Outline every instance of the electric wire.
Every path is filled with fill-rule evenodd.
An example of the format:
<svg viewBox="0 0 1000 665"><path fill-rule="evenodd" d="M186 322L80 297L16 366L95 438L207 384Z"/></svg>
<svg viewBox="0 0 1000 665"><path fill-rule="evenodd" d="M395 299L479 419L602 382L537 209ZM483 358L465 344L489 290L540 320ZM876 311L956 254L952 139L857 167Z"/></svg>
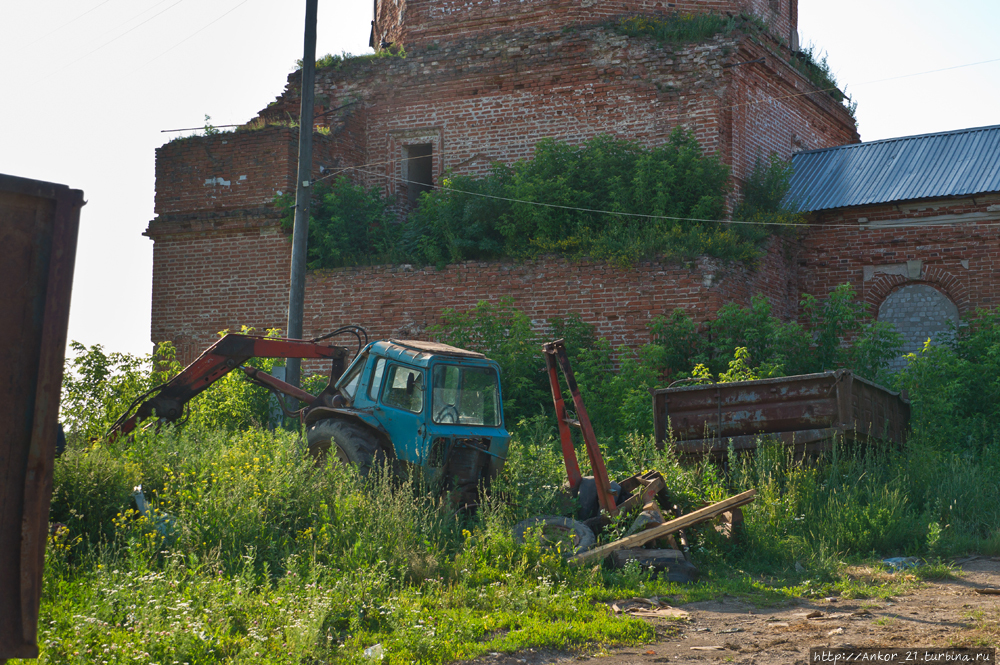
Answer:
<svg viewBox="0 0 1000 665"><path fill-rule="evenodd" d="M167 7L144 21L136 25L115 37L67 64L63 69L67 68L77 63L118 40L161 15L185 0L178 0Z"/></svg>
<svg viewBox="0 0 1000 665"><path fill-rule="evenodd" d="M102 2L88 10L87 10L47 33L30 42L27 46L32 46L36 44L85 16L111 1L112 0L103 0Z"/></svg>
<svg viewBox="0 0 1000 665"><path fill-rule="evenodd" d="M338 168L330 173L310 181L310 186L349 171L354 171L368 175L411 184L420 184L436 190L446 189L453 192L479 197L514 203L581 212L658 220L683 221L702 223L755 225L761 226L802 227L804 223L788 222L759 222L743 220L720 220L645 214L578 207L517 199L451 188L443 188L433 184L422 183L391 175L363 170L369 167L386 165L416 159L426 159L427 155L416 157L403 157ZM717 108L718 111L732 109L799 97L836 91L840 92L839 88L834 86L810 91L770 97L766 99L740 103ZM860 86L907 78L996 62L1000 62L1000 58L988 60L880 79L854 84ZM205 29L247 2L243 0L241 3L156 58L158 58ZM827 224L815 225L823 228L838 228L865 229L866 225L860 224ZM975 223L981 226L996 226L1000 223L981 223L972 220L963 223ZM923 226L956 226L954 222L937 224L919 224ZM903 228L904 225L888 225L880 228Z"/></svg>
<svg viewBox="0 0 1000 665"><path fill-rule="evenodd" d="M720 111L761 104L782 100L840 90L835 86L815 90L771 97L765 99L719 107L715 110ZM951 70L996 62L1000 62L1000 58L963 64L940 69L930 70L859 83L853 85L860 86ZM410 159L423 159L427 156L408 158L403 157L377 162L371 162L354 167L345 167L337 170L329 175L325 175L312 181L313 183L322 181L351 169L390 164L399 161L406 161ZM683 116L688 117L691 113L682 113Z"/></svg>
<svg viewBox="0 0 1000 665"><path fill-rule="evenodd" d="M873 230L870 225L861 223L855 224L818 224L812 225L800 222L760 222L744 220L725 220L701 218L681 217L596 209L526 200L462 190L414 181L390 175L355 168L353 169L365 174L411 184L417 184L437 190L444 190L468 195L514 203L581 212L657 220L683 221L703 223L761 226L777 226L781 227L822 229L829 228L845 228L859 230ZM919 223L921 227L944 226L956 226L970 224L987 227L1000 226L1000 222L992 223L984 223L973 220L958 223L952 222L935 224L931 223ZM877 230L886 230L896 228L906 228L913 225L898 224L877 227Z"/></svg>
<svg viewBox="0 0 1000 665"><path fill-rule="evenodd" d="M248 2L250 0L243 0L241 2L212 21L153 58L143 64L131 72L130 75L135 73L143 69L160 58L199 34L227 16Z"/></svg>
<svg viewBox="0 0 1000 665"><path fill-rule="evenodd" d="M907 78L929 74L936 73L985 64L1000 62L1000 58L956 65L938 69L896 76L854 84L856 86L885 82Z"/></svg>

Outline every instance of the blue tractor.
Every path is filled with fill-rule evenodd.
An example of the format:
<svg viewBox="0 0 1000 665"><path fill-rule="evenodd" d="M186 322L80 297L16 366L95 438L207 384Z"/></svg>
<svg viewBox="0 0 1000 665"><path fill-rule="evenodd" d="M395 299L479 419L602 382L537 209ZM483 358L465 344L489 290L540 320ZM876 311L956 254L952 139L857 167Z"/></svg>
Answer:
<svg viewBox="0 0 1000 665"><path fill-rule="evenodd" d="M250 380L275 392L287 414L298 417L305 426L309 451L319 461L331 456L339 462L356 466L364 476L377 466L387 464L398 470L419 467L427 478L455 492L459 503L475 503L480 486L495 477L504 466L510 437L504 426L499 366L484 355L443 344L417 340L392 340L367 343L367 332L351 325L310 341L232 334L223 337L170 381L141 395L108 432L111 438L130 433L140 421L154 415L161 421L175 421L182 417L186 402L237 366ZM331 360L330 382L317 397L245 364L252 357L293 357ZM355 334L359 346L354 360L345 368L348 349L323 343L331 337L343 333ZM287 396L307 404L302 409L288 409L284 403Z"/></svg>

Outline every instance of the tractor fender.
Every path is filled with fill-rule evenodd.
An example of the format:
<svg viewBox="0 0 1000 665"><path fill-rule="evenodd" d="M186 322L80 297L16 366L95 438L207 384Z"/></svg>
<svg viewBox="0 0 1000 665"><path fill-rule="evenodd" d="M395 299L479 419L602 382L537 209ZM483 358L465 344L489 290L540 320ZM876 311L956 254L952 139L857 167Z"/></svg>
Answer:
<svg viewBox="0 0 1000 665"><path fill-rule="evenodd" d="M389 434L373 414L353 409L319 406L310 410L306 415L304 424L307 428L320 420L329 419L341 419L355 422L372 430L387 446L388 450L393 450Z"/></svg>

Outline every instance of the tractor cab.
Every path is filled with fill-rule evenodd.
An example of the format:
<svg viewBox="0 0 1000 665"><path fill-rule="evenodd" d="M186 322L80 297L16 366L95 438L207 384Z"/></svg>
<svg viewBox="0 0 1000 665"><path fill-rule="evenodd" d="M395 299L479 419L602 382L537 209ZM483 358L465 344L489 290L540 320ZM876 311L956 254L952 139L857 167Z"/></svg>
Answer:
<svg viewBox="0 0 1000 665"><path fill-rule="evenodd" d="M510 436L504 426L498 364L481 354L434 342L392 339L368 344L358 355L334 386L344 402L337 408L312 412L306 424L316 423L310 430L310 449L316 452L316 445L329 452L335 443L337 459L357 463L347 437L313 433L325 420L354 416L377 436L383 449L391 444L392 455L403 464L421 467L433 477L450 480L458 487L474 491L480 482L494 477L504 465Z"/></svg>

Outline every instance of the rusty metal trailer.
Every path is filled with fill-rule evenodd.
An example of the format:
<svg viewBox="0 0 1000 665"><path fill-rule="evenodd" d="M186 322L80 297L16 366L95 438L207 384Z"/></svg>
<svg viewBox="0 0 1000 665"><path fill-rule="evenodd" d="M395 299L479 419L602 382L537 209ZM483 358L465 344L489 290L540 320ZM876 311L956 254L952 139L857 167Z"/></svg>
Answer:
<svg viewBox="0 0 1000 665"><path fill-rule="evenodd" d="M904 444L910 416L910 406L905 394L897 393L842 369L828 372L750 381L679 386L653 391L654 429L657 444L661 447L672 441L683 459L701 458L706 455L715 460L723 460L730 445L738 452L755 448L760 435L768 435L795 449L796 454L815 453L828 450L835 438L843 440L878 440L899 444Z"/></svg>
<svg viewBox="0 0 1000 665"><path fill-rule="evenodd" d="M32 658L38 656L37 627L57 431L57 422L80 208L84 204L82 192L60 185L0 174L0 307L5 325L0 326L0 662L7 658Z"/></svg>

